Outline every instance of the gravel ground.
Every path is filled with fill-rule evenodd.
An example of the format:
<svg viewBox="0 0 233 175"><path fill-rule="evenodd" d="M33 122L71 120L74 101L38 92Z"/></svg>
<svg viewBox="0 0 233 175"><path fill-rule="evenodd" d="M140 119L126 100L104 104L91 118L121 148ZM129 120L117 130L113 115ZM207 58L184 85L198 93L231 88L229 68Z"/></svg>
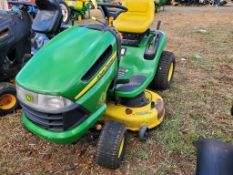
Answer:
<svg viewBox="0 0 233 175"><path fill-rule="evenodd" d="M232 2L228 2L228 4L226 4L226 5L222 7L218 7L209 5L201 6L184 6L186 7L182 6L166 6L165 9L166 13L192 13L209 12L233 12L233 4Z"/></svg>

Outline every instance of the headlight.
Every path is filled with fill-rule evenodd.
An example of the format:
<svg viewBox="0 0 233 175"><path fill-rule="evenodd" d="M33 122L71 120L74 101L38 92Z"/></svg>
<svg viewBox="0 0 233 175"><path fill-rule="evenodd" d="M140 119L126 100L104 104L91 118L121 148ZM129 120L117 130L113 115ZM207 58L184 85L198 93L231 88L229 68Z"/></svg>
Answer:
<svg viewBox="0 0 233 175"><path fill-rule="evenodd" d="M46 95L35 93L27 90L19 86L16 86L17 92L17 96L20 101L35 109L39 111L54 112L58 111L56 110L61 110L73 104L75 104L70 100L60 96L56 96Z"/></svg>

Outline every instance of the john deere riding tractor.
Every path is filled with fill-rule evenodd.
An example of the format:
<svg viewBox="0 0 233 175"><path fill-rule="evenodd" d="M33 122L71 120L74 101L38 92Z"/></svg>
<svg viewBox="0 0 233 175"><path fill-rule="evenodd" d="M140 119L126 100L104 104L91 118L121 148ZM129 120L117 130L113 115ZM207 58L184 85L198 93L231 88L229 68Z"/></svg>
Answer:
<svg viewBox="0 0 233 175"><path fill-rule="evenodd" d="M60 2L60 6L62 10L63 16L63 22L68 24L69 20L81 20L89 9L90 9L91 3L90 5L90 0L59 0Z"/></svg>
<svg viewBox="0 0 233 175"><path fill-rule="evenodd" d="M165 112L163 99L157 94L146 88L168 89L172 81L175 65L175 58L172 52L163 51L166 43L166 37L164 33L158 30L152 30L149 28L154 19L154 4L153 0L125 0L122 5L117 5L106 3L98 3L105 17L105 22L95 19L100 23L80 26L75 26L66 30L55 37L44 46L26 65L17 76L17 95L23 108L22 121L28 130L37 135L47 140L60 144L70 144L75 142L82 136L92 127L103 123L103 127L98 127L101 131L97 147L96 159L97 163L105 167L115 169L119 167L124 157L126 150L126 134L127 130L138 131L140 138L146 139L146 131L159 125L163 120Z"/></svg>

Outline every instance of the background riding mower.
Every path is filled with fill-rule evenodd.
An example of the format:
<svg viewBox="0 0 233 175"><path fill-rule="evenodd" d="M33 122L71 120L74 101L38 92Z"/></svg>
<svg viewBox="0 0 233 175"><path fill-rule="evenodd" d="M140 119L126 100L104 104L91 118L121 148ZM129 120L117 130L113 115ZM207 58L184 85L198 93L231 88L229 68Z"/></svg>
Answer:
<svg viewBox="0 0 233 175"><path fill-rule="evenodd" d="M36 33L35 35L33 47L32 51L33 53L34 54L46 44L46 43L60 32L63 31L69 27L70 26L64 25L62 25L62 23L63 17L61 8L59 4L59 2L52 0L36 0L36 5L38 9L38 10L32 25L32 30Z"/></svg>
<svg viewBox="0 0 233 175"><path fill-rule="evenodd" d="M75 142L92 127L99 122L106 121L101 133L97 147L96 159L99 164L105 167L114 169L119 167L125 155L125 138L127 129L135 131L140 130L141 136L145 138L145 131L154 127L161 123L165 113L163 100L160 96L146 88L150 85L157 88L164 89L169 87L174 73L175 59L172 53L163 51L166 41L166 37L164 33L158 30L154 31L148 30L154 18L154 5L153 0L126 0L124 6L104 3L98 3L108 21L106 23L86 25L81 27L76 26L59 34L40 50L19 73L16 78L17 84L17 95L23 109L22 122L30 131L39 136L59 144L69 144ZM114 24L118 30L122 32L123 40L121 36L111 25L115 18ZM112 8L118 9L114 14ZM129 12L126 12L128 7Z"/></svg>
<svg viewBox="0 0 233 175"><path fill-rule="evenodd" d="M162 6L164 11L165 5L167 2L167 0L154 0L155 8L155 12L159 12L161 8Z"/></svg>
<svg viewBox="0 0 233 175"><path fill-rule="evenodd" d="M90 9L91 5L91 1L89 0L59 0L63 15L63 22L67 24L70 20L73 21L77 20L81 21L84 17L86 13Z"/></svg>
<svg viewBox="0 0 233 175"><path fill-rule="evenodd" d="M37 10L35 4L35 0L7 0L8 4L9 10L12 10L12 6L15 6L16 4L21 5L23 4L26 5L27 11L30 15L33 20L37 12Z"/></svg>
<svg viewBox="0 0 233 175"><path fill-rule="evenodd" d="M13 112L18 106L18 102L16 96L16 90L13 84L15 76L25 63L30 57L31 49L31 20L28 14L26 9L22 9L20 13L0 11L0 115L4 115Z"/></svg>
<svg viewBox="0 0 233 175"><path fill-rule="evenodd" d="M8 0L8 3L13 7L11 11L7 12L3 11L0 12L0 83L0 115L4 115L10 113L15 110L18 106L18 101L16 97L16 90L14 84L12 84L16 75L23 65L28 61L31 56L31 48L34 52L39 49L46 43L48 39L52 38L56 34L62 30L66 30L66 26L61 28L62 15L60 7L57 3L53 3L48 0L37 0L36 3L39 10L34 21L32 26L32 20L28 11L28 7L33 4L25 2L27 1L11 0L13 1ZM37 32L37 34L34 40L34 47L32 47L31 40L32 32L30 31ZM44 15L48 15L45 21Z"/></svg>
<svg viewBox="0 0 233 175"><path fill-rule="evenodd" d="M28 10L29 10L30 6L34 5L35 6L36 4L37 11L36 15L33 21L31 30L33 34L32 37L33 42L32 47L32 55L33 55L40 49L52 38L60 32L70 27L67 25L63 25L62 22L63 14L62 16L62 11L58 2L53 0L35 0L35 3L29 3L28 4L26 0L8 0L9 3L13 6L12 11L16 11L21 12L25 7L24 13L28 12L28 16L30 14Z"/></svg>

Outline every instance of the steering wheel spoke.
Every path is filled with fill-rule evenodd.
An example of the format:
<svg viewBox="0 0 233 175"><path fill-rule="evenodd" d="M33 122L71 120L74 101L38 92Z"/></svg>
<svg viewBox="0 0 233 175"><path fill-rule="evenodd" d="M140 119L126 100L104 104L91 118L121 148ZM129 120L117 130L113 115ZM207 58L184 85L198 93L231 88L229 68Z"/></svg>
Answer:
<svg viewBox="0 0 233 175"><path fill-rule="evenodd" d="M121 5L109 3L98 3L98 7L100 7L102 12L107 19L112 18L115 20L120 14L128 11L128 8L125 7Z"/></svg>

